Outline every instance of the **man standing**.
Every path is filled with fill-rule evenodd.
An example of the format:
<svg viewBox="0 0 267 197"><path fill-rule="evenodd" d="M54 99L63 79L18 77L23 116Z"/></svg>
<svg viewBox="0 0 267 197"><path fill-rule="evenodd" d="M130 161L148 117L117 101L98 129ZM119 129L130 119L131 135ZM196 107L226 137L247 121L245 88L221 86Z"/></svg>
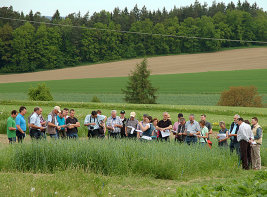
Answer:
<svg viewBox="0 0 267 197"><path fill-rule="evenodd" d="M181 114L180 112L178 115L178 121L174 123L173 128L173 130L174 136L177 132L178 127L180 124L180 120L183 116L182 112Z"/></svg>
<svg viewBox="0 0 267 197"><path fill-rule="evenodd" d="M78 127L80 127L80 123L79 123L77 118L73 117L75 116L75 112L74 109L71 109L70 111L70 115L67 119L66 121L67 127L67 134L68 138L73 138L77 139L78 137Z"/></svg>
<svg viewBox="0 0 267 197"><path fill-rule="evenodd" d="M29 124L30 131L30 135L32 139L41 139L42 133L41 135L41 131L45 129L43 126L42 128L41 121L40 117L42 113L42 109L38 107L36 107L35 110L35 112L31 115L30 120L30 126Z"/></svg>
<svg viewBox="0 0 267 197"><path fill-rule="evenodd" d="M121 129L123 126L123 124L119 116L115 115L117 114L117 111L116 110L112 110L111 115L107 120L107 126L109 137L117 138L121 137L120 135Z"/></svg>
<svg viewBox="0 0 267 197"><path fill-rule="evenodd" d="M123 124L123 127L121 129L121 138L122 138L126 137L125 130L125 126L127 119L125 117L125 112L123 109L120 113L120 118Z"/></svg>
<svg viewBox="0 0 267 197"><path fill-rule="evenodd" d="M188 145L197 143L197 135L199 135L201 130L200 127L199 123L196 121L195 120L194 114L191 114L189 117L189 121L186 122L185 126L185 130L187 134L186 139L186 141Z"/></svg>
<svg viewBox="0 0 267 197"><path fill-rule="evenodd" d="M168 112L164 112L163 115L163 120L161 120L159 121L157 126L156 129L161 132L160 133L159 137L161 141L169 141L170 131L172 128L172 123L170 119L169 120L169 116Z"/></svg>
<svg viewBox="0 0 267 197"><path fill-rule="evenodd" d="M208 135L212 134L212 130L213 132L211 123L206 120L206 114L202 114L201 116L201 120L205 121L205 125L208 129L209 132Z"/></svg>
<svg viewBox="0 0 267 197"><path fill-rule="evenodd" d="M236 152L239 157L240 160L240 149L239 142L237 140L237 133L239 129L239 126L237 122L238 118L240 118L240 117L237 113L234 117L234 123L233 121L230 127L229 134L230 135L228 135L231 141L230 144L230 151L232 154L235 149L236 151Z"/></svg>
<svg viewBox="0 0 267 197"><path fill-rule="evenodd" d="M26 122L24 117L27 112L27 111L26 107L22 106L21 106L19 110L19 113L16 118L16 135L18 139L18 142L22 142L26 135Z"/></svg>
<svg viewBox="0 0 267 197"><path fill-rule="evenodd" d="M59 126L58 127L57 114L61 112L59 106L55 106L53 110L48 114L47 123L48 121L47 131L51 138L58 139L58 134L57 129L58 131L62 128Z"/></svg>
<svg viewBox="0 0 267 197"><path fill-rule="evenodd" d="M130 114L130 118L126 120L125 127L125 135L129 138L136 138L137 136L137 132L135 131L137 128L138 124L138 120L136 119L135 118L136 114L135 112L131 112Z"/></svg>
<svg viewBox="0 0 267 197"><path fill-rule="evenodd" d="M253 117L252 120L252 130L254 137L254 139L255 143L251 145L251 155L252 165L252 169L256 170L260 170L261 168L261 162L260 149L261 144L262 146L262 142L263 132L261 127L258 123L258 119L257 117Z"/></svg>
<svg viewBox="0 0 267 197"><path fill-rule="evenodd" d="M57 116L58 126L60 126L60 130L58 130L58 134L61 139L65 139L66 137L66 121L64 116L65 116L66 111L64 110L60 112L60 114L59 112Z"/></svg>
<svg viewBox="0 0 267 197"><path fill-rule="evenodd" d="M180 121L180 123L177 129L177 132L175 136L175 141L182 143L184 142L187 135L185 131L185 126L186 122L184 118L182 116L179 121Z"/></svg>
<svg viewBox="0 0 267 197"><path fill-rule="evenodd" d="M105 120L107 118L103 115L101 115L97 114L97 111L92 111L91 114L86 116L84 122L84 126L87 126L88 128L88 138L92 138L103 137L104 133L104 129L102 124Z"/></svg>
<svg viewBox="0 0 267 197"><path fill-rule="evenodd" d="M16 110L12 110L11 112L11 116L7 119L7 135L9 142L9 144L11 144L15 142L16 142L16 126L15 119L17 115L17 111Z"/></svg>
<svg viewBox="0 0 267 197"><path fill-rule="evenodd" d="M252 131L250 125L249 125L245 123L244 122L243 118L238 118L237 121L239 128L237 135L237 140L240 144L240 151L242 164L242 168L246 170L249 170L249 162L251 158L251 155L250 142L254 139Z"/></svg>

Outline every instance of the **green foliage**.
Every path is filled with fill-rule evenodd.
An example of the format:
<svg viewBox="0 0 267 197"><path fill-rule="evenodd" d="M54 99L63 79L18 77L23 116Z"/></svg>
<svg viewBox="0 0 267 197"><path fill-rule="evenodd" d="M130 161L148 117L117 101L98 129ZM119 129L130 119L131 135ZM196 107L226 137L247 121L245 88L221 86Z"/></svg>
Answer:
<svg viewBox="0 0 267 197"><path fill-rule="evenodd" d="M50 90L46 85L45 83L41 84L37 84L39 85L37 87L33 87L29 88L28 93L29 99L33 101L52 101L53 99L52 94L51 96Z"/></svg>
<svg viewBox="0 0 267 197"><path fill-rule="evenodd" d="M218 105L225 106L233 106L252 107L262 107L262 96L260 96L255 86L245 87L247 86L242 86L238 87L230 87L230 89L228 90L223 91L221 94L220 101L219 99Z"/></svg>
<svg viewBox="0 0 267 197"><path fill-rule="evenodd" d="M91 102L100 103L101 102L99 98L97 96L93 96L92 100L91 101Z"/></svg>
<svg viewBox="0 0 267 197"><path fill-rule="evenodd" d="M156 95L157 89L153 87L149 79L150 75L150 70L148 70L147 60L145 58L141 63L136 65L135 71L131 71L131 75L129 76L129 80L126 89L122 89L123 94L124 93L125 97L125 101L130 103L149 104L155 104L156 102Z"/></svg>

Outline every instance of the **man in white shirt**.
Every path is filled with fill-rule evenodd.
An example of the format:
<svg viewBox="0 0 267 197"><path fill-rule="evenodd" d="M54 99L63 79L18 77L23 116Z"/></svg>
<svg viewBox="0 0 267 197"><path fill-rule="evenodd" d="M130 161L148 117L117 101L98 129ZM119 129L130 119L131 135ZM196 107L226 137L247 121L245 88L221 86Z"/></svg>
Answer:
<svg viewBox="0 0 267 197"><path fill-rule="evenodd" d="M239 128L237 135L237 140L240 144L240 151L242 164L242 168L246 170L249 170L249 161L251 161L251 151L250 144L253 140L254 139L252 131L250 125L245 123L243 119L244 118L238 118L237 121Z"/></svg>
<svg viewBox="0 0 267 197"><path fill-rule="evenodd" d="M106 120L106 116L97 114L97 112L96 111L92 111L91 114L86 116L84 122L84 126L87 126L88 128L88 138L103 137L104 133L103 125Z"/></svg>
<svg viewBox="0 0 267 197"><path fill-rule="evenodd" d="M46 128L42 127L41 123L40 116L42 113L42 108L37 107L34 113L31 115L29 124L30 130L30 135L32 139L40 139L41 137L41 130L43 130Z"/></svg>

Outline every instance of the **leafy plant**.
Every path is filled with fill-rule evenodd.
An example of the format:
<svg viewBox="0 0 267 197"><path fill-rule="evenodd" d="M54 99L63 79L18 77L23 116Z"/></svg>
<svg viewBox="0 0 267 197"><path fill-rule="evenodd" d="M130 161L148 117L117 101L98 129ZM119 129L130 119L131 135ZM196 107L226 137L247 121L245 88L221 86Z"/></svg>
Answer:
<svg viewBox="0 0 267 197"><path fill-rule="evenodd" d="M50 90L46 85L45 83L41 83L43 84L38 84L38 86L37 87L33 87L29 88L28 93L29 99L35 101L52 101L53 99L52 94L51 96Z"/></svg>

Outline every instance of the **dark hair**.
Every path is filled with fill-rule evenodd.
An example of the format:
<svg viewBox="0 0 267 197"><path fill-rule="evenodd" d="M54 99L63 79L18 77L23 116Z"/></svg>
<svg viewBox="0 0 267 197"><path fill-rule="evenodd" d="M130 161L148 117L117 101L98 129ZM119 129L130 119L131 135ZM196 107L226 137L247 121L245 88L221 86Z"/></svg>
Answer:
<svg viewBox="0 0 267 197"><path fill-rule="evenodd" d="M25 106L21 106L19 109L20 114L25 108L26 110L26 107Z"/></svg>
<svg viewBox="0 0 267 197"><path fill-rule="evenodd" d="M200 115L206 117L206 114L205 114Z"/></svg>
<svg viewBox="0 0 267 197"><path fill-rule="evenodd" d="M75 111L76 110L72 109L71 108L70 113Z"/></svg>
<svg viewBox="0 0 267 197"><path fill-rule="evenodd" d="M236 119L239 121L245 122L244 121L244 119L240 117L241 118Z"/></svg>
<svg viewBox="0 0 267 197"><path fill-rule="evenodd" d="M97 113L102 113L102 111L101 110L97 110Z"/></svg>
<svg viewBox="0 0 267 197"><path fill-rule="evenodd" d="M244 120L244 122L250 125L250 121L248 120Z"/></svg>
<svg viewBox="0 0 267 197"><path fill-rule="evenodd" d="M97 115L97 111L92 111L91 114L93 116Z"/></svg>
<svg viewBox="0 0 267 197"><path fill-rule="evenodd" d="M258 122L258 118L256 117L251 118Z"/></svg>
<svg viewBox="0 0 267 197"><path fill-rule="evenodd" d="M181 122L185 121L185 118L181 117L180 119L180 123Z"/></svg>
<svg viewBox="0 0 267 197"><path fill-rule="evenodd" d="M152 121L152 122L157 121L159 120L156 118L155 117Z"/></svg>
<svg viewBox="0 0 267 197"><path fill-rule="evenodd" d="M35 107L34 110L34 112L38 111L40 108L39 107Z"/></svg>
<svg viewBox="0 0 267 197"><path fill-rule="evenodd" d="M182 118L183 116L182 112L181 114L180 112L178 115L178 118Z"/></svg>
<svg viewBox="0 0 267 197"><path fill-rule="evenodd" d="M206 122L203 120L202 120L198 123L204 126Z"/></svg>
<svg viewBox="0 0 267 197"><path fill-rule="evenodd" d="M147 118L148 118L151 123L152 120L152 116L148 116Z"/></svg>
<svg viewBox="0 0 267 197"><path fill-rule="evenodd" d="M17 111L16 110L12 110L11 113L11 115L16 114L17 114Z"/></svg>
<svg viewBox="0 0 267 197"><path fill-rule="evenodd" d="M69 109L67 108L65 108L62 110L69 111Z"/></svg>

